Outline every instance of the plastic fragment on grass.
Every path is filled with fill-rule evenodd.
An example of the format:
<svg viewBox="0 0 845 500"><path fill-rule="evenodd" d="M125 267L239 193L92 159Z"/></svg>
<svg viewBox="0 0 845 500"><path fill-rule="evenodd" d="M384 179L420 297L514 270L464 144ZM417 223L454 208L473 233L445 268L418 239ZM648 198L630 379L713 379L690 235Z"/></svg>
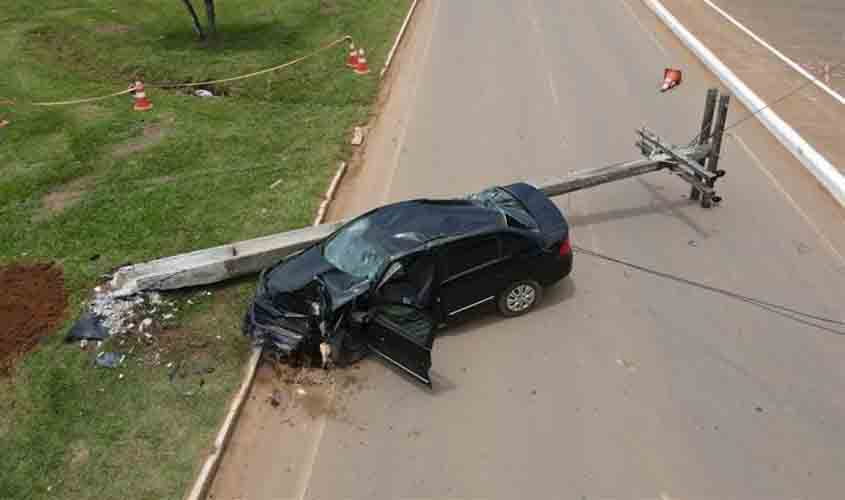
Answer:
<svg viewBox="0 0 845 500"><path fill-rule="evenodd" d="M100 318L90 312L86 312L82 314L69 331L65 338L66 342L73 342L79 340L95 340L99 341L105 339L109 336L108 331L103 325Z"/></svg>
<svg viewBox="0 0 845 500"><path fill-rule="evenodd" d="M124 360L126 356L125 354L114 352L102 352L95 358L95 362L97 366L107 368L115 368L119 366Z"/></svg>

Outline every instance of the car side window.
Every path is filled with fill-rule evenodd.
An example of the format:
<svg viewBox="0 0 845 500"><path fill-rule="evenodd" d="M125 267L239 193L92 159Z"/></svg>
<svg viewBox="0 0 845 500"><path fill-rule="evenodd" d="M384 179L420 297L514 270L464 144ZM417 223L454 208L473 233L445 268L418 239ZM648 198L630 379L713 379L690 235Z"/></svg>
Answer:
<svg viewBox="0 0 845 500"><path fill-rule="evenodd" d="M446 273L446 279L451 278L472 269L499 259L500 257L500 244L499 239L495 236L484 236L486 237L473 238L456 242L449 245L445 248L444 258Z"/></svg>
<svg viewBox="0 0 845 500"><path fill-rule="evenodd" d="M503 256L506 257L510 257L534 250L537 246L536 242L530 238L512 233L504 233L501 235Z"/></svg>

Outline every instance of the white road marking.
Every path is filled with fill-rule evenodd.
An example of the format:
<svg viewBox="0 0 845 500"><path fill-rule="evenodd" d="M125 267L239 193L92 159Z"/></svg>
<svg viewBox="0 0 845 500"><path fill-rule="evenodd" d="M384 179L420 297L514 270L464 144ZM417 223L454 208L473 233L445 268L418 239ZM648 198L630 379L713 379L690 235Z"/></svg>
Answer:
<svg viewBox="0 0 845 500"><path fill-rule="evenodd" d="M541 33L541 30L539 22L534 16L531 16L530 20L533 28L536 33L539 34Z"/></svg>
<svg viewBox="0 0 845 500"><path fill-rule="evenodd" d="M552 100L555 108L555 116L558 120L561 131L563 130L563 121L559 95L557 91L557 85L552 71L550 66L546 64L547 82ZM541 26L539 20L534 11L534 6L533 2L527 2L527 15L538 36L538 44L541 61L546 62L548 59L541 36L542 32ZM567 213L571 213L572 209L572 197L574 196L570 194L566 196ZM562 148L568 148L569 146L565 136L561 135L560 143Z"/></svg>
<svg viewBox="0 0 845 500"><path fill-rule="evenodd" d="M664 55L669 55L668 51L665 48L659 41L654 34L652 30L648 29L643 23L626 0L620 0L620 2L628 12L630 16L634 19L641 29L644 32L648 35L653 42Z"/></svg>
<svg viewBox="0 0 845 500"><path fill-rule="evenodd" d="M327 423L328 417L325 415L320 415L317 425L316 435L303 467L303 472L297 484L295 498L298 500L304 500L309 488L311 478ZM327 402L330 408L334 404L335 386L334 383L330 387Z"/></svg>
<svg viewBox="0 0 845 500"><path fill-rule="evenodd" d="M793 69L822 89L841 104L845 104L845 98L841 95L823 83L816 77L772 46L741 23L725 11L716 5L710 0L702 0L709 6L743 32L768 50Z"/></svg>
<svg viewBox="0 0 845 500"><path fill-rule="evenodd" d="M316 435L303 467L303 471L297 483L295 499L304 500L307 495L316 462L328 420L326 416L321 416L317 424ZM397 141L397 149L393 160L395 167L390 170L390 174L387 180L384 198L384 203L388 202L396 172L399 168L399 160L415 106L411 105L403 121L403 126ZM432 17L432 26L422 54L424 64L419 73L423 73L428 64L431 44L434 37L435 27L438 16L440 3L436 0ZM408 102L415 103L422 78L416 78L413 89ZM329 404L333 404L335 389L333 384L328 400Z"/></svg>
<svg viewBox="0 0 845 500"><path fill-rule="evenodd" d="M793 208L813 230L834 258L838 261L841 266L845 266L845 257L834 245L831 241L821 230L818 226L783 187L778 181L776 177L768 170L760 159L751 149L740 136L732 132L727 132L729 136L733 137L751 159L756 168L762 172Z"/></svg>
<svg viewBox="0 0 845 500"><path fill-rule="evenodd" d="M560 102L556 89L556 85L552 74L549 71L547 80L548 80L549 87L553 101L556 107L559 108Z"/></svg>

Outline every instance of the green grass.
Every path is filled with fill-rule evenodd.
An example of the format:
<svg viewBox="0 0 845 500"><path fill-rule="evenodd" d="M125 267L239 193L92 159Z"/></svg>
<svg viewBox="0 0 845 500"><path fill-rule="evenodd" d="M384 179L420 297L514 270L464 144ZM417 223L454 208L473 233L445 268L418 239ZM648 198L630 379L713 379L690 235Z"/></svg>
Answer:
<svg viewBox="0 0 845 500"><path fill-rule="evenodd" d="M0 117L12 122L0 135L0 264L23 260L51 260L62 265L71 302L67 317L74 316L101 275L117 266L308 225L338 161L349 153L344 143L353 125L366 121L378 87L376 74L360 78L344 67L346 47L339 46L301 64L273 74L220 86L224 98L201 99L177 90L148 89L155 109L144 113L131 111L131 99L125 96L89 104L53 108L33 107L26 103L100 95L124 89L138 73L149 83L197 81L246 73L285 62L349 33L365 48L374 71L382 63L410 0L227 0L218 6L220 40L205 46L196 41L181 2L80 0L0 0L0 99L15 99L15 107L0 106ZM169 360L200 355L213 359L215 369L197 394L187 396L168 377L166 368L140 364L142 346L121 370L93 369L92 354L62 343L60 330L19 363L11 380L0 381L0 498L181 498L237 384L248 348L238 334L239 313L250 296L252 280L216 292L213 303L191 306L182 321L191 338L206 338L209 344L198 350L175 340L168 351ZM67 197L69 190L77 193L61 210L47 208L51 199Z"/></svg>

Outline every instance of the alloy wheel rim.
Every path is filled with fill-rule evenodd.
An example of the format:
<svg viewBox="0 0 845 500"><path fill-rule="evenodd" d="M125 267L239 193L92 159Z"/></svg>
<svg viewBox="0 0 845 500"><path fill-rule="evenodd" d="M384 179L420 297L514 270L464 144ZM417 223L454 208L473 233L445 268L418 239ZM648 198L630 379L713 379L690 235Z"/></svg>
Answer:
<svg viewBox="0 0 845 500"><path fill-rule="evenodd" d="M534 302L536 298L536 293L534 287L524 284L516 287L509 293L506 300L508 309L514 312L522 312L529 308Z"/></svg>

